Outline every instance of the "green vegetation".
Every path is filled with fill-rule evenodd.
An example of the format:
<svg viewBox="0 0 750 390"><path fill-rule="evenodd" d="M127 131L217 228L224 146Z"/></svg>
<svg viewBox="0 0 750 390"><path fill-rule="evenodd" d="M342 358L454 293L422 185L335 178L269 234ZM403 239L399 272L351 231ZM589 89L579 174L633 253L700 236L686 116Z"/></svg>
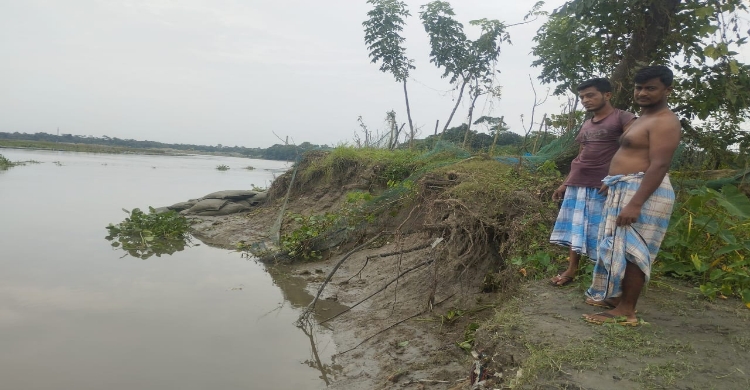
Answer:
<svg viewBox="0 0 750 390"><path fill-rule="evenodd" d="M0 132L0 146L7 147L97 153L174 155L190 153L228 155L233 156L274 160L282 160L293 161L302 153L312 150L323 150L330 149L325 145L315 145L305 142L298 146L292 145L274 145L266 149L262 148L249 148L238 146L233 147L220 145L213 146L186 144L171 144L152 141L142 141L127 139L112 138L105 136L101 138L68 134L56 135L45 133L28 134L24 133L10 133Z"/></svg>
<svg viewBox="0 0 750 390"><path fill-rule="evenodd" d="M14 162L8 159L1 154L0 155L0 170L4 170L15 166L21 166L29 164L38 164L41 162L33 160L20 161Z"/></svg>
<svg viewBox="0 0 750 390"><path fill-rule="evenodd" d="M671 102L673 109L682 120L686 151L697 158L695 169L715 169L746 166L747 154L735 152L750 147L750 133L741 129L740 125L750 117L750 65L741 63L738 49L749 41L743 23L747 16L748 6L744 0L668 0L606 0L598 1L570 0L553 12L534 39L537 43L532 52L538 57L533 64L541 69L541 81L555 85L556 94L569 94L584 79L597 76L609 77L614 89L612 102L615 107L633 110L631 87L634 70L646 64L660 64L672 66L676 75Z"/></svg>
<svg viewBox="0 0 750 390"><path fill-rule="evenodd" d="M712 299L719 295L741 297L744 303L750 308L750 199L734 186L726 186L720 191L704 187L687 191L675 208L670 223L669 232L665 238L656 267L659 272L699 283L701 293Z"/></svg>
<svg viewBox="0 0 750 390"><path fill-rule="evenodd" d="M289 215L291 222L296 224L298 227L282 235L280 241L280 249L289 256L304 259L302 260L318 259L322 256L319 251L315 249L315 239L322 235L336 223L342 217L337 213L326 213L322 215L313 215L305 216L297 214L293 214Z"/></svg>
<svg viewBox="0 0 750 390"><path fill-rule="evenodd" d="M0 154L0 169L6 169L15 166L15 163L14 163Z"/></svg>
<svg viewBox="0 0 750 390"><path fill-rule="evenodd" d="M149 207L149 213L145 213L136 208L129 212L124 210L130 216L117 225L111 224L105 228L110 232L105 238L110 241L112 246L116 248L120 247L130 255L144 260L154 255L159 257L163 254L171 254L183 250L190 240L189 230L189 224L186 218L174 211L159 213L153 208Z"/></svg>
<svg viewBox="0 0 750 390"><path fill-rule="evenodd" d="M216 167L217 170L222 171L226 171L230 169L230 167L226 165L222 164Z"/></svg>

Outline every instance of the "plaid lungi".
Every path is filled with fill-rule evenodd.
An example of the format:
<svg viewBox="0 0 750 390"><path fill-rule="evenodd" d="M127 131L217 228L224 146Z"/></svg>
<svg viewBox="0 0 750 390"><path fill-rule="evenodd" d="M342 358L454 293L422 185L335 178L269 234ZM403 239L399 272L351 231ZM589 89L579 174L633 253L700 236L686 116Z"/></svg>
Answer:
<svg viewBox="0 0 750 390"><path fill-rule="evenodd" d="M624 175L608 176L602 180L609 188L602 216L602 221L599 232L599 243L597 260L593 273L593 282L586 295L596 300L620 296L622 292L622 282L628 261L637 265L645 275L647 283L652 265L667 229L674 203L675 195L668 176L665 175L659 188L654 191L642 207L640 216L636 222L627 226L616 227L616 220L621 210L631 199L640 186L644 173Z"/></svg>
<svg viewBox="0 0 750 390"><path fill-rule="evenodd" d="M597 257L597 240L605 197L598 193L599 188L572 186L568 186L566 190L562 204L550 238L551 243L569 247L577 253L585 255L594 261Z"/></svg>

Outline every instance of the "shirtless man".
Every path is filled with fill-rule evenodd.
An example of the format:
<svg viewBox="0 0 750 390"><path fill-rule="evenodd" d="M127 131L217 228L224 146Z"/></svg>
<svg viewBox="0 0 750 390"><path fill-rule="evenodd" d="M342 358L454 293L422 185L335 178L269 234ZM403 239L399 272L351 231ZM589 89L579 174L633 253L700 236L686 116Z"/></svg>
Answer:
<svg viewBox="0 0 750 390"><path fill-rule="evenodd" d="M667 107L667 99L672 89L673 73L665 66L651 66L640 69L635 76L634 100L642 108L641 115L622 136L620 148L614 156L602 190L608 190L599 236L598 258L594 271L593 283L586 293L589 299L600 301L613 308L609 311L583 316L586 321L597 324L608 323L619 323L625 325L637 325L636 304L644 285L649 279L651 266L657 254L668 225L674 202L674 194L667 174L674 153L679 144L681 126L677 116Z"/></svg>

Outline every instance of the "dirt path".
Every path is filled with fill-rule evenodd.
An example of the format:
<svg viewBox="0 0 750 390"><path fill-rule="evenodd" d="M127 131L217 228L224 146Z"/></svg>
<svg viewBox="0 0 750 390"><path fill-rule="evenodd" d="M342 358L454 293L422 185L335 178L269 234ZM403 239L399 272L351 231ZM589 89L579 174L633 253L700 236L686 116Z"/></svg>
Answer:
<svg viewBox="0 0 750 390"><path fill-rule="evenodd" d="M647 322L636 328L617 326L590 325L581 320L581 314L600 311L583 303L581 289L577 287L564 289L554 288L541 281L527 284L513 301L501 310L482 333L484 347L489 353L502 355L504 351L516 351L523 362L511 369L523 369L521 382L532 388L641 389L750 389L750 311L736 299L711 303L698 296L692 289L672 280L652 281L639 303L639 318Z"/></svg>

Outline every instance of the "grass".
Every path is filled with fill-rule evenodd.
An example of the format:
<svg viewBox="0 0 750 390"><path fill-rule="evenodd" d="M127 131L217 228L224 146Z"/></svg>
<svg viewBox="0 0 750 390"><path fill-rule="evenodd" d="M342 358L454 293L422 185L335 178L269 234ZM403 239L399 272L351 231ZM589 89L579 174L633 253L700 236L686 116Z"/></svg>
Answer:
<svg viewBox="0 0 750 390"><path fill-rule="evenodd" d="M672 388L676 381L684 377L692 371L692 365L685 360L681 359L677 359L661 363L655 363L649 364L643 369L639 373L635 380L643 384L647 388Z"/></svg>
<svg viewBox="0 0 750 390"><path fill-rule="evenodd" d="M535 341L530 324L521 310L521 300L517 298L510 301L497 311L493 317L483 326L496 341L500 340L499 349L503 344L510 343L519 346L526 351L527 355L520 365L521 376L512 380L516 386L531 385L541 379L553 379L562 373L568 373L572 370L595 370L607 364L610 359L621 358L632 360L634 356L640 361L673 356L679 353L695 353L694 348L689 343L678 341L666 341L653 329L643 326L635 329L614 325L592 328L591 337L571 339L568 343L551 344L547 341L543 342ZM660 383L668 386L685 375L690 368L686 362L676 359L672 359L664 362L648 364L636 374L638 381L649 381L649 383Z"/></svg>
<svg viewBox="0 0 750 390"><path fill-rule="evenodd" d="M373 170L382 185L392 181L401 181L422 165L417 159L419 152L404 150L390 150L366 148L356 148L345 146L340 146L335 148L320 159L314 159L308 167L301 172L302 180L307 181L312 180L318 177L323 177L327 180L349 170L369 166L374 166Z"/></svg>

